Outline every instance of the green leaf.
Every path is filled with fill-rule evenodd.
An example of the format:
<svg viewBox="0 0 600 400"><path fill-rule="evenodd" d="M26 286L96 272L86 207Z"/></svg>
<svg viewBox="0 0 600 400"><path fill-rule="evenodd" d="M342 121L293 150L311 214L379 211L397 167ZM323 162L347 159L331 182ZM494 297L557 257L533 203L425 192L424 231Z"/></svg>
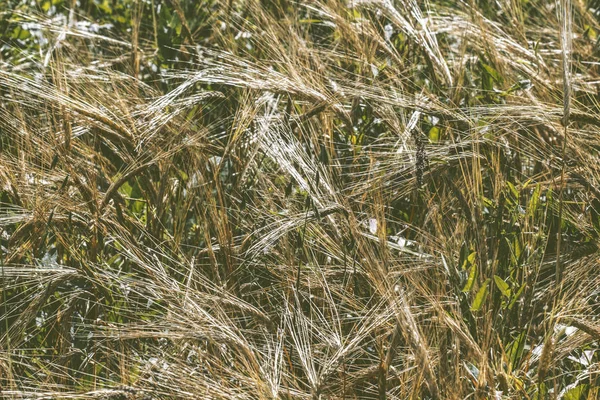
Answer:
<svg viewBox="0 0 600 400"><path fill-rule="evenodd" d="M487 296L489 290L489 286L488 288L490 281L489 277L483 284L477 293L473 302L471 306L471 311L478 311L482 306Z"/></svg>
<svg viewBox="0 0 600 400"><path fill-rule="evenodd" d="M458 266L460 266L464 271L465 267L465 261L467 258L469 254L469 249L466 242L463 242L463 243L460 250ZM393 210L396 211L396 210L397 209Z"/></svg>
<svg viewBox="0 0 600 400"><path fill-rule="evenodd" d="M536 211L539 205L539 200L541 192L541 185L538 183L535 188L529 201L527 212L527 216L531 217L535 216Z"/></svg>
<svg viewBox="0 0 600 400"><path fill-rule="evenodd" d="M595 42L597 39L597 34L595 30L594 30L592 26L585 24L587 25L584 25L585 30L584 33L584 37L586 37Z"/></svg>
<svg viewBox="0 0 600 400"><path fill-rule="evenodd" d="M472 266L470 270L469 275L467 282L464 287L463 286L462 292L467 293L471 290L477 275L477 270L476 266Z"/></svg>
<svg viewBox="0 0 600 400"><path fill-rule="evenodd" d="M586 397L585 394L588 388L588 384L580 384L567 391L562 398L565 400L577 400L582 399Z"/></svg>
<svg viewBox="0 0 600 400"><path fill-rule="evenodd" d="M482 200L484 206L489 208L493 207L493 203L492 200L484 196L481 196L481 200Z"/></svg>
<svg viewBox="0 0 600 400"><path fill-rule="evenodd" d="M110 3L109 0L103 0L102 3L98 3L98 1L96 4L99 9L107 14L111 15L113 11Z"/></svg>
<svg viewBox="0 0 600 400"><path fill-rule="evenodd" d="M462 265L462 269L465 270L470 267L469 276L467 282L461 291L466 293L471 290L476 278L477 274L477 267L475 264L476 252L471 252L467 258Z"/></svg>
<svg viewBox="0 0 600 400"><path fill-rule="evenodd" d="M512 193L515 198L515 199L519 199L519 192L516 188L511 182L507 181L506 183L509 188L511 193Z"/></svg>
<svg viewBox="0 0 600 400"><path fill-rule="evenodd" d="M463 270L468 268L469 266L473 266L475 262L476 256L477 253L474 251L467 256L466 260L464 260L462 267Z"/></svg>
<svg viewBox="0 0 600 400"><path fill-rule="evenodd" d="M509 311L511 309L512 309L517 300L519 299L526 286L526 284L523 284L519 289L513 296L508 306Z"/></svg>
<svg viewBox="0 0 600 400"><path fill-rule="evenodd" d="M483 63L481 63L481 65L483 69L494 81L498 82L502 82L502 78L500 75L494 68L487 64Z"/></svg>
<svg viewBox="0 0 600 400"><path fill-rule="evenodd" d="M434 126L429 130L429 134L428 135L431 142L435 143L439 141L440 137L440 130L439 128Z"/></svg>
<svg viewBox="0 0 600 400"><path fill-rule="evenodd" d="M510 297L511 293L509 286L500 276L496 275L494 275L494 280L496 285L502 294L508 298Z"/></svg>
<svg viewBox="0 0 600 400"><path fill-rule="evenodd" d="M506 352L512 368L513 369L516 367L521 358L525 344L526 340L526 331L522 331L512 343L507 347Z"/></svg>
<svg viewBox="0 0 600 400"><path fill-rule="evenodd" d="M301 24L313 24L322 23L323 21L319 19L300 19L298 22Z"/></svg>
<svg viewBox="0 0 600 400"><path fill-rule="evenodd" d="M120 192L123 194L128 197L132 197L132 186L127 182L123 183L119 189L119 193Z"/></svg>
<svg viewBox="0 0 600 400"><path fill-rule="evenodd" d="M121 255L122 254L118 253L114 255L107 261L107 264L112 267L121 256Z"/></svg>
<svg viewBox="0 0 600 400"><path fill-rule="evenodd" d="M359 133L358 135L353 134L350 136L350 140L353 145L360 146L362 143L364 136L364 134L363 133Z"/></svg>
<svg viewBox="0 0 600 400"><path fill-rule="evenodd" d="M11 35L12 40L13 39L17 39L22 40L29 38L31 35L29 31L27 30L22 29L21 27L18 27L14 29Z"/></svg>
<svg viewBox="0 0 600 400"><path fill-rule="evenodd" d="M513 246L514 260L513 260L515 265L519 264L518 263L518 260L521 256L522 248L521 243L519 239L519 237L515 237Z"/></svg>

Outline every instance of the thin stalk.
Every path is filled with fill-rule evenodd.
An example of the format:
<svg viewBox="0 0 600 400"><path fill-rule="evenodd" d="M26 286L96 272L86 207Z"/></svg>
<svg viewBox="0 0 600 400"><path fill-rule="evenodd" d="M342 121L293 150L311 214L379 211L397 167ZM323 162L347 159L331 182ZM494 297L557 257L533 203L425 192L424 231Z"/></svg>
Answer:
<svg viewBox="0 0 600 400"><path fill-rule="evenodd" d="M562 285L562 266L560 260L562 233L563 200L564 184L566 165L565 160L568 136L568 127L570 114L571 96L570 65L570 59L572 32L572 27L571 4L570 0L559 0L557 6L561 13L559 17L561 24L561 38L563 77L563 114L562 123L564 131L564 137L561 156L562 160L561 173L559 191L559 207L558 218L559 224L557 234L556 273L556 287L559 292Z"/></svg>
<svg viewBox="0 0 600 400"><path fill-rule="evenodd" d="M8 315L8 311L6 291L7 289L5 271L5 267L4 262L2 257L0 257L0 265L2 280L2 299L4 306L4 317L6 337L6 351L9 374L7 374L7 378L11 374L13 370L12 366L11 347L9 330Z"/></svg>

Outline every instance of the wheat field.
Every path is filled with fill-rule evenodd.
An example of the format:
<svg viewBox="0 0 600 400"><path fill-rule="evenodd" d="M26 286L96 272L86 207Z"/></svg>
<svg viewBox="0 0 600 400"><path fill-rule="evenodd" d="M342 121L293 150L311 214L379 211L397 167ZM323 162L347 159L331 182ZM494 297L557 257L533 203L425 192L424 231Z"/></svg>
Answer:
<svg viewBox="0 0 600 400"><path fill-rule="evenodd" d="M600 398L600 251L600 5L599 1L290 0L6 0L0 9L0 397L10 399L594 399Z"/></svg>

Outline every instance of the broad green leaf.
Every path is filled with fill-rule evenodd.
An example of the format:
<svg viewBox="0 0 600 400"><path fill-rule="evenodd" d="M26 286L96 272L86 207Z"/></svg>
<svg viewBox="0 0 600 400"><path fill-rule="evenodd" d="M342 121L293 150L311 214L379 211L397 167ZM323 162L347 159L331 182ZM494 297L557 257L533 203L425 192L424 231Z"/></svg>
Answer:
<svg viewBox="0 0 600 400"><path fill-rule="evenodd" d="M477 253L474 251L472 251L463 262L462 266L461 266L463 270L468 269L470 265L471 266L474 265Z"/></svg>
<svg viewBox="0 0 600 400"><path fill-rule="evenodd" d="M526 340L526 332L524 329L517 337L508 347L507 345L506 353L511 364L512 370L516 367L521 358L525 344Z"/></svg>
<svg viewBox="0 0 600 400"><path fill-rule="evenodd" d="M119 193L120 192L123 194L128 197L132 197L132 186L127 182L123 183L119 189Z"/></svg>
<svg viewBox="0 0 600 400"><path fill-rule="evenodd" d="M22 29L21 27L18 27L14 29L11 36L12 39L16 39L23 40L29 38L31 35L29 31L27 30Z"/></svg>
<svg viewBox="0 0 600 400"><path fill-rule="evenodd" d="M482 306L487 296L489 289L489 285L490 281L489 277L483 284L477 293L473 302L471 306L471 311L478 311Z"/></svg>
<svg viewBox="0 0 600 400"><path fill-rule="evenodd" d="M184 171L180 169L178 170L179 174L179 175L183 182L187 182L189 178L188 174Z"/></svg>
<svg viewBox="0 0 600 400"><path fill-rule="evenodd" d="M494 82L501 83L502 79L496 70L490 66L480 61L480 64L482 71L481 81L482 85L482 89L486 91L492 91L494 88Z"/></svg>
<svg viewBox="0 0 600 400"><path fill-rule="evenodd" d="M520 258L522 249L521 248L521 243L518 236L514 238L513 245L513 251L514 257L515 259L513 260L515 265L519 264L518 263L518 259Z"/></svg>
<svg viewBox="0 0 600 400"><path fill-rule="evenodd" d="M96 4L98 8L107 14L111 15L113 11L111 6L111 2L108 1L110 0L103 0L101 3L97 2Z"/></svg>
<svg viewBox="0 0 600 400"><path fill-rule="evenodd" d="M510 297L511 293L509 286L500 276L496 275L494 275L494 280L496 285L502 294L508 298Z"/></svg>
<svg viewBox="0 0 600 400"><path fill-rule="evenodd" d="M487 64L483 63L481 63L482 67L487 74L495 81L497 82L501 82L502 81L502 77L500 75L494 68Z"/></svg>
<svg viewBox="0 0 600 400"><path fill-rule="evenodd" d="M481 200L482 200L484 206L487 207L492 207L493 205L493 204L492 200L484 196L481 196Z"/></svg>
<svg viewBox="0 0 600 400"><path fill-rule="evenodd" d="M595 30L594 30L592 26L585 24L587 25L584 25L585 30L584 32L584 36L586 36L593 41L596 41L597 39L597 34Z"/></svg>
<svg viewBox="0 0 600 400"><path fill-rule="evenodd" d="M519 192L516 188L511 182L507 181L506 183L514 197L517 199L519 198Z"/></svg>
<svg viewBox="0 0 600 400"><path fill-rule="evenodd" d="M468 279L465 285L461 291L465 293L470 292L471 289L477 276L477 268L475 265L471 266Z"/></svg>
<svg viewBox="0 0 600 400"><path fill-rule="evenodd" d="M428 135L431 142L435 143L439 141L440 137L440 130L439 128L434 126L429 130L429 134Z"/></svg>
<svg viewBox="0 0 600 400"><path fill-rule="evenodd" d="M586 398L585 394L588 388L588 384L580 384L567 391L562 398L565 400L578 400Z"/></svg>
<svg viewBox="0 0 600 400"><path fill-rule="evenodd" d="M462 268L464 270L470 268L469 275L467 282L463 288L461 292L469 292L474 284L477 274L477 267L475 264L476 252L471 252L463 263Z"/></svg>

